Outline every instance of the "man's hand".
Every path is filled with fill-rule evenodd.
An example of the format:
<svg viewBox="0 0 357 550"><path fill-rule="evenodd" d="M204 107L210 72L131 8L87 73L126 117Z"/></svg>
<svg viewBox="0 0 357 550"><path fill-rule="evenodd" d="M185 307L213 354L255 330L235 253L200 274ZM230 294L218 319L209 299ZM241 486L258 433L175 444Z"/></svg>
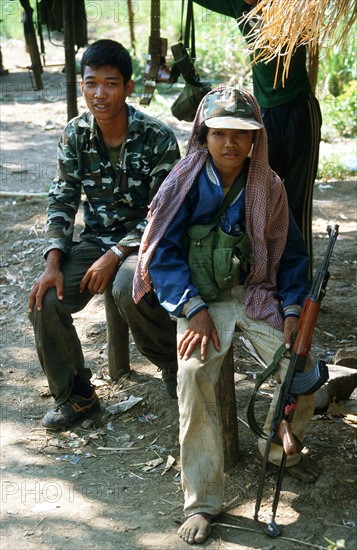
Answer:
<svg viewBox="0 0 357 550"><path fill-rule="evenodd" d="M299 318L294 316L288 316L284 321L284 338L285 346L287 350L291 349L292 343L292 335L293 331L297 328L299 322Z"/></svg>
<svg viewBox="0 0 357 550"><path fill-rule="evenodd" d="M63 275L60 269L60 263L62 255L60 250L53 249L48 253L46 265L44 272L36 281L29 295L28 311L32 313L35 303L39 312L42 308L43 298L48 289L54 287L56 288L57 297L59 300L63 300Z"/></svg>
<svg viewBox="0 0 357 550"><path fill-rule="evenodd" d="M205 361L207 354L207 349L210 339L211 339L216 350L219 351L220 347L220 343L217 331L213 321L207 309L202 309L192 317L189 321L188 327L178 342L178 355L180 359L184 358L185 360L189 359L193 351L197 345L200 345L201 360Z"/></svg>
<svg viewBox="0 0 357 550"><path fill-rule="evenodd" d="M93 294L103 294L109 282L113 279L120 261L119 257L112 251L108 250L106 253L93 263L84 276L80 284L80 292L84 292L86 288Z"/></svg>

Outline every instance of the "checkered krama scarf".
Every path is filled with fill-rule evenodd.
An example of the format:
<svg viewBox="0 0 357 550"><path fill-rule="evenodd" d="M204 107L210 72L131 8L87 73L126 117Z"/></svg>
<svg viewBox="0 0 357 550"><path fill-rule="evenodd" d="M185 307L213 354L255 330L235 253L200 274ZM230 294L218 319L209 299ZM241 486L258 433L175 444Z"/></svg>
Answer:
<svg viewBox="0 0 357 550"><path fill-rule="evenodd" d="M248 173L245 193L246 231L252 245L252 260L250 272L245 282L244 302L247 316L253 319L262 319L275 328L282 330L283 321L276 295L277 273L279 263L285 247L288 227L288 207L285 189L280 179L269 167L267 137L265 128L254 131L254 146ZM152 288L148 269L156 247L182 203L207 159L208 150L198 144L195 130L202 120L201 111L202 101L196 115L188 143L186 155L172 170L160 187L150 206L148 223L142 239L133 286L133 298L136 303ZM248 102L253 105L257 121L263 123L257 101L248 91L240 90Z"/></svg>

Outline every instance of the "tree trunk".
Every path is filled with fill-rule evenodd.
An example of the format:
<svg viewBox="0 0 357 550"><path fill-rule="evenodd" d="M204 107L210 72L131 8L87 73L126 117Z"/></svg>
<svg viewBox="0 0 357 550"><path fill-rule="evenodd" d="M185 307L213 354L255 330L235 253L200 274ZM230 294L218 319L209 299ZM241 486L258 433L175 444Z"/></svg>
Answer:
<svg viewBox="0 0 357 550"><path fill-rule="evenodd" d="M74 3L70 0L63 0L63 24L64 34L65 56L66 93L67 99L67 119L69 120L78 115L77 100L77 84L76 77L75 54L75 38L74 15Z"/></svg>

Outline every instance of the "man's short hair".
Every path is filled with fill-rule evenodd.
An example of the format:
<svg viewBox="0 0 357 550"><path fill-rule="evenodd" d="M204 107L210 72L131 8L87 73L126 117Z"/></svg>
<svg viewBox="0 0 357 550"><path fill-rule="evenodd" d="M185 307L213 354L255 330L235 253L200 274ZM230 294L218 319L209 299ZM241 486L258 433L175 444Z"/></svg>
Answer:
<svg viewBox="0 0 357 550"><path fill-rule="evenodd" d="M132 73L132 62L130 54L126 48L120 43L110 39L101 39L90 45L85 51L81 60L81 75L83 79L85 67L88 66L97 69L104 66L109 66L116 67L123 77L124 83L125 84L131 79Z"/></svg>

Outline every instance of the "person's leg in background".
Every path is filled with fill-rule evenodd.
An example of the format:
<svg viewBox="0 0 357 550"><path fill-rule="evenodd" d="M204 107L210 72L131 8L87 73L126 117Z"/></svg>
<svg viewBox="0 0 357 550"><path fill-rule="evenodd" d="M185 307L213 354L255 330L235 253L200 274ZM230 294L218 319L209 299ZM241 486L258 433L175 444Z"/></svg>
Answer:
<svg viewBox="0 0 357 550"><path fill-rule="evenodd" d="M310 259L310 275L312 275L313 261L312 232L312 220L313 190L317 172L322 119L318 100L311 94L303 94L292 101L276 107L262 110L263 121L268 135L269 161L271 167L283 181L288 195L288 204L302 234Z"/></svg>

